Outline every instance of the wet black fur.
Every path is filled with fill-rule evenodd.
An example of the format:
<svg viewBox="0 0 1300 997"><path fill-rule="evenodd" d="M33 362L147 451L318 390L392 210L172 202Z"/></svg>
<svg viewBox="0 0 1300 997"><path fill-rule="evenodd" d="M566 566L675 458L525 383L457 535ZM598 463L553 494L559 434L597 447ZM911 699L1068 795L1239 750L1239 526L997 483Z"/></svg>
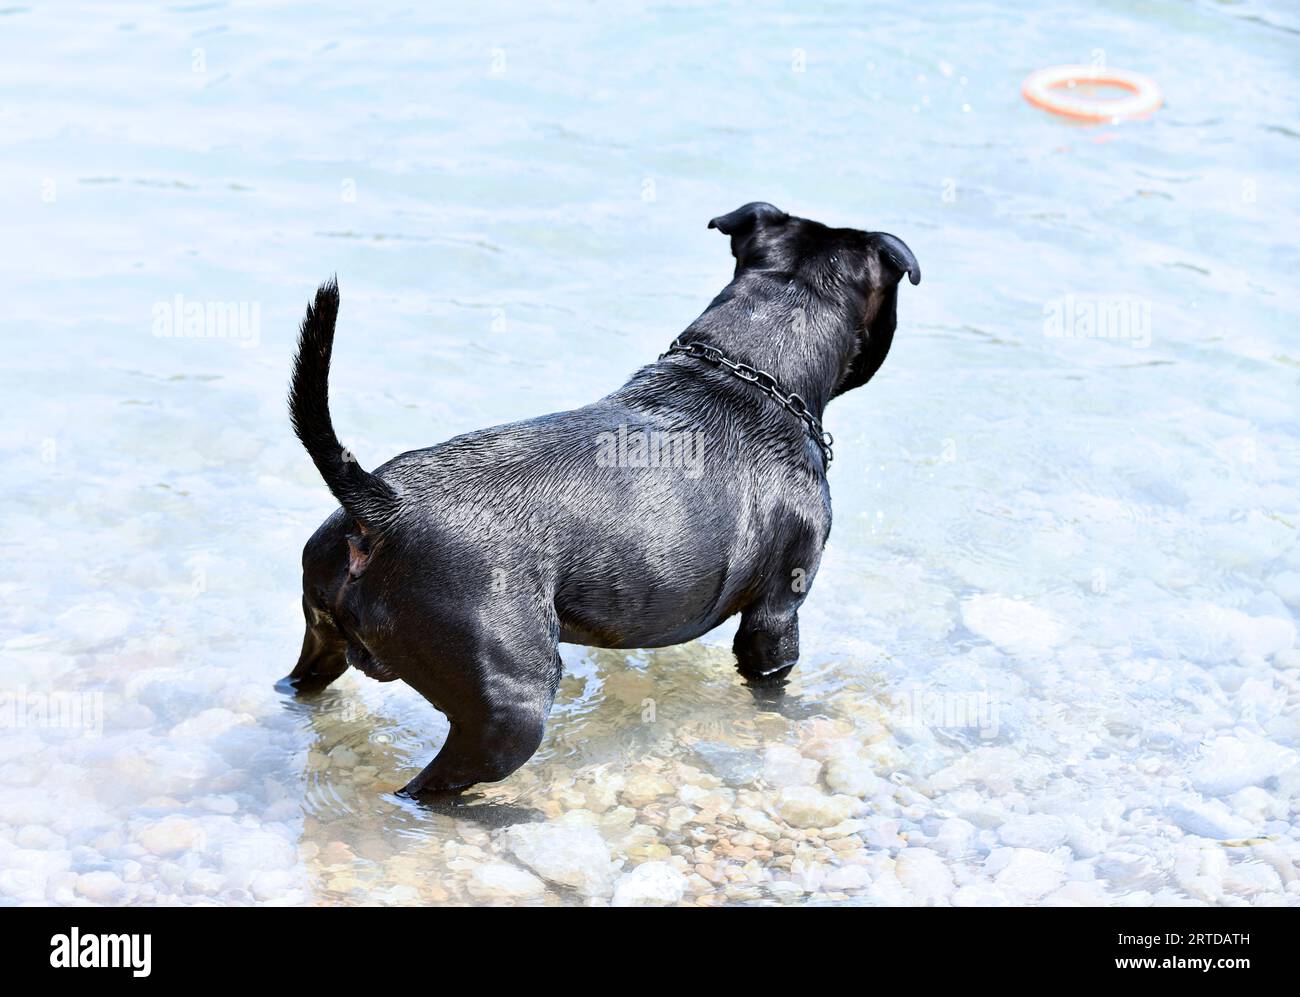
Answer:
<svg viewBox="0 0 1300 997"><path fill-rule="evenodd" d="M823 456L799 420L729 373L679 354L646 365L615 393L583 408L482 430L397 457L368 474L340 445L329 418L327 382L339 293L333 281L321 287L303 322L289 401L294 427L340 506L309 540L303 553L306 635L298 664L282 684L300 693L324 688L351 664L379 680L403 679L449 717L451 731L439 754L402 792L418 796L506 778L538 747L561 673L558 641L614 648L656 647L686 642L741 613L734 646L741 675L753 683L781 682L798 657L797 612L815 575L832 520ZM736 264L734 279L678 338L711 343L730 357L772 373L786 391L797 391L819 418L830 399L869 380L885 359L895 331L897 287L904 273L917 284L921 273L909 249L893 235L827 227L754 202L708 223L730 237ZM706 450L696 478L677 468L600 467L598 439L620 428L703 432Z"/></svg>

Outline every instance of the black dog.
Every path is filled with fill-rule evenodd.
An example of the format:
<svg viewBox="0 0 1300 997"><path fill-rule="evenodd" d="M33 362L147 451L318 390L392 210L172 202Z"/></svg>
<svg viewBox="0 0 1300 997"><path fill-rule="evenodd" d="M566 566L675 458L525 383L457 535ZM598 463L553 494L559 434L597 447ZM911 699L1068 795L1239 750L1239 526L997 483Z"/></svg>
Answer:
<svg viewBox="0 0 1300 997"><path fill-rule="evenodd" d="M918 284L921 272L910 250L892 235L826 227L755 202L708 223L731 238L735 277L665 355L611 395L584 408L472 433L394 458L369 474L339 444L328 411L327 382L339 298L333 281L321 287L303 322L289 400L294 429L341 507L314 534L303 553L306 636L298 664L282 684L300 692L322 689L350 665L383 682L401 678L450 718L450 733L438 756L401 791L416 796L504 779L537 749L562 671L557 641L611 648L657 647L690 641L740 612L734 647L741 675L753 683L780 682L798 657L797 613L817 570L832 519L825 467L831 454L818 420L830 399L870 380L887 356L896 325L897 286L905 273Z"/></svg>

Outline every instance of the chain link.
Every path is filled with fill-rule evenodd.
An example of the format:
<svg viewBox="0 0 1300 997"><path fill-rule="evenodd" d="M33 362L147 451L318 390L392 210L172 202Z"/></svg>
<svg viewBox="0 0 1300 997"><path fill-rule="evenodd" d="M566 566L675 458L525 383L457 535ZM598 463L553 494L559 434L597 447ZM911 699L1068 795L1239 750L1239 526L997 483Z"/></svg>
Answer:
<svg viewBox="0 0 1300 997"><path fill-rule="evenodd" d="M833 437L823 429L821 422L808 408L806 401L796 393L784 393L776 379L770 374L746 364L729 359L717 347L696 341L686 345L675 339L666 352L660 355L660 360L672 354L680 354L699 359L726 370L745 382L754 385L784 409L802 421L823 454L825 469L829 470L833 455Z"/></svg>

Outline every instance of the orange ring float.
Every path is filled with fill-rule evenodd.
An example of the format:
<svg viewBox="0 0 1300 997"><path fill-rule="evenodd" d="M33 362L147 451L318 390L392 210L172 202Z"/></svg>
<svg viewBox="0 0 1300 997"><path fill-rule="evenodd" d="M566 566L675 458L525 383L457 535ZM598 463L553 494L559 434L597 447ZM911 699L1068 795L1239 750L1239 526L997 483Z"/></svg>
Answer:
<svg viewBox="0 0 1300 997"><path fill-rule="evenodd" d="M1128 71L1087 66L1068 65L1048 68L1034 72L1022 84L1022 94L1031 105L1060 115L1089 122L1110 122L1147 116L1162 106L1163 98L1158 86L1147 77ZM1080 84L1117 87L1128 92L1125 96L1113 99L1094 99L1070 92Z"/></svg>

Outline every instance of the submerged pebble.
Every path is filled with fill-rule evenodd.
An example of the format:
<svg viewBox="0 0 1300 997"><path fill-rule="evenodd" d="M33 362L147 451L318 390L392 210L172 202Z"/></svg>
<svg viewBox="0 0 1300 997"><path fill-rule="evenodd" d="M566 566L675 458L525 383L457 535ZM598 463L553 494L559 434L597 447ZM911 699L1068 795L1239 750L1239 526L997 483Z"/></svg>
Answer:
<svg viewBox="0 0 1300 997"><path fill-rule="evenodd" d="M617 880L614 890L612 902L613 906L663 906L675 904L682 899L688 884L686 876L666 861L652 861L640 864Z"/></svg>
<svg viewBox="0 0 1300 997"><path fill-rule="evenodd" d="M500 834L504 848L539 876L557 885L573 888L586 896L607 896L611 889L616 868L608 846L599 833L591 827L548 824L522 824L507 828Z"/></svg>
<svg viewBox="0 0 1300 997"><path fill-rule="evenodd" d="M466 886L470 895L483 900L516 900L536 898L542 895L546 889L545 884L539 878L516 866L501 862L493 862L473 867Z"/></svg>

